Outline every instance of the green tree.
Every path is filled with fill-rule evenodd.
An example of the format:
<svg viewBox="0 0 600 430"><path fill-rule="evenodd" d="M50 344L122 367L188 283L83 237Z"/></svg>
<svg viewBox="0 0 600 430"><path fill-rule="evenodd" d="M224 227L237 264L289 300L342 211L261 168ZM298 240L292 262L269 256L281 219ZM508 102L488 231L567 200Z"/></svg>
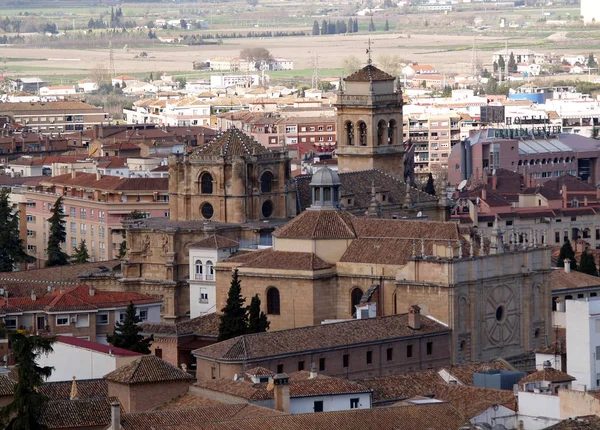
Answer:
<svg viewBox="0 0 600 430"><path fill-rule="evenodd" d="M61 248L61 244L65 242L66 238L66 231L64 219L67 216L63 214L63 210L62 195L55 202L51 209L52 216L46 221L50 224L49 231L50 232L47 245L47 256L48 258L45 264L48 267L66 265L70 262L68 256Z"/></svg>
<svg viewBox="0 0 600 430"><path fill-rule="evenodd" d="M372 17L371 17L368 29L369 32L373 32L376 31L376 28Z"/></svg>
<svg viewBox="0 0 600 430"><path fill-rule="evenodd" d="M353 33L354 31L354 22L352 18L351 17L348 21L347 28L348 33Z"/></svg>
<svg viewBox="0 0 600 430"><path fill-rule="evenodd" d="M434 179L432 173L429 173L429 176L424 190L426 193L431 195L434 196L436 195L435 190Z"/></svg>
<svg viewBox="0 0 600 430"><path fill-rule="evenodd" d="M494 61L493 64L493 69L494 73L498 73L499 67L498 62Z"/></svg>
<svg viewBox="0 0 600 430"><path fill-rule="evenodd" d="M503 56L499 56L498 63L498 67L500 72L506 72L506 64L505 60Z"/></svg>
<svg viewBox="0 0 600 430"><path fill-rule="evenodd" d="M359 31L358 18L355 18L354 21L353 31L354 33L358 33Z"/></svg>
<svg viewBox="0 0 600 430"><path fill-rule="evenodd" d="M142 329L139 325L141 319L136 313L136 309L134 304L131 301L127 308L123 322L117 322L113 334L107 336L108 343L116 347L144 354L149 354L152 338L145 338L141 335Z"/></svg>
<svg viewBox="0 0 600 430"><path fill-rule="evenodd" d="M557 262L558 267L564 267L564 260L569 258L570 262L571 269L576 270L577 264L575 257L575 253L572 247L571 242L567 239L561 248L558 259L558 264Z"/></svg>
<svg viewBox="0 0 600 430"><path fill-rule="evenodd" d="M514 54L512 51L509 57L508 66L508 68L509 72L513 73L517 71L517 65Z"/></svg>
<svg viewBox="0 0 600 430"><path fill-rule="evenodd" d="M0 421L9 424L4 428L16 430L40 430L48 428L39 422L40 413L47 400L43 394L39 393L38 389L52 373L52 367L38 367L37 360L40 355L49 353L53 351L52 345L56 339L35 335L29 336L13 331L8 336L11 349L18 364L17 369L18 380L15 386L12 402L0 409Z"/></svg>
<svg viewBox="0 0 600 430"><path fill-rule="evenodd" d="M386 19L384 27L384 31L388 31L390 30L389 23L388 19Z"/></svg>
<svg viewBox="0 0 600 430"><path fill-rule="evenodd" d="M9 193L6 189L0 192L0 248L3 252L0 253L0 272L8 272L13 270L16 263L23 263L34 262L35 258L27 255L24 249L23 241L20 237L19 230L19 216L18 211L13 214L9 198Z"/></svg>
<svg viewBox="0 0 600 430"><path fill-rule="evenodd" d="M588 68L593 69L598 67L598 66L593 53L590 53L588 59L588 63L587 61Z"/></svg>
<svg viewBox="0 0 600 430"><path fill-rule="evenodd" d="M315 20L313 24L313 28L312 33L313 36L320 35L320 31L319 24L317 20Z"/></svg>
<svg viewBox="0 0 600 430"><path fill-rule="evenodd" d="M452 87L448 85L445 85L442 92L442 97L443 97L447 98L452 96Z"/></svg>
<svg viewBox="0 0 600 430"><path fill-rule="evenodd" d="M222 313L220 320L218 342L246 334L247 330L247 309L244 305L245 299L241 294L241 283L238 276L238 271L236 268L233 273L227 300L225 307L221 309Z"/></svg>
<svg viewBox="0 0 600 430"><path fill-rule="evenodd" d="M584 250L580 258L580 262L578 270L580 272L595 276L598 276L598 271L593 254L591 254Z"/></svg>
<svg viewBox="0 0 600 430"><path fill-rule="evenodd" d="M321 30L321 35L325 35L328 34L328 24L326 20L324 20L322 21Z"/></svg>
<svg viewBox="0 0 600 430"><path fill-rule="evenodd" d="M265 313L260 310L261 301L258 294L251 298L251 303L248 309L248 322L247 333L249 334L256 333L265 332L269 329L270 324Z"/></svg>
<svg viewBox="0 0 600 430"><path fill-rule="evenodd" d="M82 239L78 248L76 246L75 251L73 257L73 262L76 264L81 264L89 262L90 257L88 251L85 239Z"/></svg>

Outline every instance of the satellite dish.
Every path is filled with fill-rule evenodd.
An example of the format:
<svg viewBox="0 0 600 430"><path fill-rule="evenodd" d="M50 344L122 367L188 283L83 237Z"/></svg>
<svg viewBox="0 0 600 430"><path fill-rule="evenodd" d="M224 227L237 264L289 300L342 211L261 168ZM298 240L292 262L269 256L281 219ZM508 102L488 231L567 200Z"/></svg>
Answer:
<svg viewBox="0 0 600 430"><path fill-rule="evenodd" d="M461 191L464 189L467 184L467 180L463 180L458 186L458 190Z"/></svg>
<svg viewBox="0 0 600 430"><path fill-rule="evenodd" d="M417 217L422 217L423 215L421 211L420 210L417 214Z"/></svg>

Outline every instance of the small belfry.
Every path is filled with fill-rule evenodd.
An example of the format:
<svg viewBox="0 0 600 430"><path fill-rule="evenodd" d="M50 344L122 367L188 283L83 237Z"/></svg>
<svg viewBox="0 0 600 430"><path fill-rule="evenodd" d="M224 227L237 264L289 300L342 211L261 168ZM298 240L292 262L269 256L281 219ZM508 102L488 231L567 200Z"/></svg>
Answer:
<svg viewBox="0 0 600 430"><path fill-rule="evenodd" d="M337 105L338 148L337 153L340 172L349 172L376 169L402 180L404 179L404 148L402 134L402 94L399 88L395 87L395 77L379 69L372 64L372 49L370 39L367 51L367 65L344 79L344 87L339 90Z"/></svg>

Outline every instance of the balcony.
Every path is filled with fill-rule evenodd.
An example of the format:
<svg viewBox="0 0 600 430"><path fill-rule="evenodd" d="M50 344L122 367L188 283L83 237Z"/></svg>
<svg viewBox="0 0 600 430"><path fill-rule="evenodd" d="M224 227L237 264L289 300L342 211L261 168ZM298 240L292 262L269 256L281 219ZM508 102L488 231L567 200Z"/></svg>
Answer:
<svg viewBox="0 0 600 430"><path fill-rule="evenodd" d="M214 279L214 274L207 274L206 276L206 280L209 281L213 281Z"/></svg>

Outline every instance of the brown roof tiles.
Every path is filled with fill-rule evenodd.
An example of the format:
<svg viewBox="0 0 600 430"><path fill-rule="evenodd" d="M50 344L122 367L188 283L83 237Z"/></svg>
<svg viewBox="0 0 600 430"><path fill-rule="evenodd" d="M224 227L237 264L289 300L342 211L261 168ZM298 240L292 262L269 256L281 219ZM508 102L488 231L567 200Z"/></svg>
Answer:
<svg viewBox="0 0 600 430"><path fill-rule="evenodd" d="M520 381L519 385L523 387L525 384L535 382L540 382L544 381L549 382L569 382L575 380L575 378L561 371L557 370L553 368L545 368L527 376Z"/></svg>
<svg viewBox="0 0 600 430"><path fill-rule="evenodd" d="M194 154L200 155L227 156L231 157L238 156L244 156L258 154L270 153L271 151L256 141L251 137L234 127L232 127L215 138L215 139L194 151Z"/></svg>
<svg viewBox="0 0 600 430"><path fill-rule="evenodd" d="M173 324L165 323L153 323L147 322L139 324L145 334L151 334L159 337L166 336L182 336L192 334L203 336L218 337L220 317L216 312L211 314L203 315L189 320Z"/></svg>
<svg viewBox="0 0 600 430"><path fill-rule="evenodd" d="M216 234L207 237L198 242L193 243L187 246L190 248L207 248L212 249L231 248L235 248L239 246L239 242L232 240L220 235Z"/></svg>
<svg viewBox="0 0 600 430"><path fill-rule="evenodd" d="M344 77L344 81L349 82L359 82L380 81L384 81L395 80L395 77L389 74L370 64L357 71L345 78Z"/></svg>
<svg viewBox="0 0 600 430"><path fill-rule="evenodd" d="M141 357L130 363L119 368L105 376L106 380L128 385L150 383L172 381L191 381L195 378L182 370L153 355L149 355Z"/></svg>

